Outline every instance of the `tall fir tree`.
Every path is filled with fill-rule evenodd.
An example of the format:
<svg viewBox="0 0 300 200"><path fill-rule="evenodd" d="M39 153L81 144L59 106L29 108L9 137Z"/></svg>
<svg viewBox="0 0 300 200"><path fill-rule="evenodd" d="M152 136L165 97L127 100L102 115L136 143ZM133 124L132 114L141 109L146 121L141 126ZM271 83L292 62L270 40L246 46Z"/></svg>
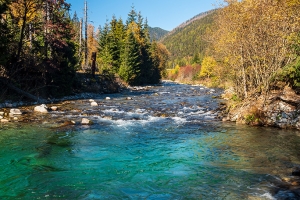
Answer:
<svg viewBox="0 0 300 200"><path fill-rule="evenodd" d="M119 70L119 74L122 79L130 85L140 85L141 83L140 77L141 71L141 67L140 69L141 64L140 59L140 47L135 37L133 32L129 31L129 33L128 33L125 41L125 45L123 51L121 55L121 65Z"/></svg>

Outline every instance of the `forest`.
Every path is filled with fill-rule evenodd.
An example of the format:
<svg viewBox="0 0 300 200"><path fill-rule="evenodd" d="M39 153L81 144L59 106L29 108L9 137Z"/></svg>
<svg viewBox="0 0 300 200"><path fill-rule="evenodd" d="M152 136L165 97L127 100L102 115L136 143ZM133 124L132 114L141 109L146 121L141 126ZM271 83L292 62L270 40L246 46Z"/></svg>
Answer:
<svg viewBox="0 0 300 200"><path fill-rule="evenodd" d="M96 55L96 74L103 74L107 76L120 77L124 84L135 85L158 83L164 74L169 53L163 44L150 41L147 21L143 19L141 13L137 13L133 7L129 13L126 23L112 16L112 20L95 31L93 26L86 21L88 13L86 13L85 19L78 19L76 12L71 18L69 10L71 6L66 0L0 0L0 80L1 84L0 101L16 96L27 97L33 99L54 97L68 95L81 85L78 73L91 73L92 55Z"/></svg>
<svg viewBox="0 0 300 200"><path fill-rule="evenodd" d="M2 87L0 93L0 101L6 100L7 96L16 94L35 97L51 97L68 95L80 86L81 81L78 74L91 73L93 63L95 73L120 79L126 85L142 85L159 83L161 79L165 77L175 80L189 82L198 81L211 86L227 88L233 87L238 99L246 99L250 97L269 94L272 89L281 89L288 84L298 92L300 84L300 16L299 12L300 0L267 0L263 1L253 0L227 0L217 9L200 14L189 20L163 37L160 41L152 40L149 33L155 30L150 28L140 12L135 11L134 7L129 11L127 20L118 19L114 16L102 27L96 29L84 19L79 19L76 13L71 17L69 11L71 5L64 0L0 0L0 80ZM91 59L93 54L95 63Z"/></svg>

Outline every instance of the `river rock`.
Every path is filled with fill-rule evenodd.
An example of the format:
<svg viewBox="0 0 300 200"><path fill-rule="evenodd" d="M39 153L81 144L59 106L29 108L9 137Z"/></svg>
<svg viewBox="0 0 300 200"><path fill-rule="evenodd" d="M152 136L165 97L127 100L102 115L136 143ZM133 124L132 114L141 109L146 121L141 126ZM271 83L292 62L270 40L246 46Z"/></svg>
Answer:
<svg viewBox="0 0 300 200"><path fill-rule="evenodd" d="M1 119L0 122L2 123L6 123L10 121L6 119L5 119Z"/></svg>
<svg viewBox="0 0 300 200"><path fill-rule="evenodd" d="M5 113L1 111L0 114L0 116L3 116L4 114Z"/></svg>
<svg viewBox="0 0 300 200"><path fill-rule="evenodd" d="M57 106L54 106L50 107L52 111L57 111L58 107Z"/></svg>
<svg viewBox="0 0 300 200"><path fill-rule="evenodd" d="M133 98L131 97L126 97L126 100L133 100Z"/></svg>
<svg viewBox="0 0 300 200"><path fill-rule="evenodd" d="M10 109L10 114L15 115L22 115L22 111L21 113L20 109Z"/></svg>
<svg viewBox="0 0 300 200"><path fill-rule="evenodd" d="M111 98L110 97L106 97L106 100L111 100Z"/></svg>
<svg viewBox="0 0 300 200"><path fill-rule="evenodd" d="M81 124L84 125L90 125L94 123L90 120L86 118L82 118Z"/></svg>
<svg viewBox="0 0 300 200"><path fill-rule="evenodd" d="M93 101L92 103L91 101L91 106L98 106L97 102Z"/></svg>
<svg viewBox="0 0 300 200"><path fill-rule="evenodd" d="M41 104L43 105L37 106L33 109L35 110L33 111L43 113L48 113L47 106L45 104Z"/></svg>

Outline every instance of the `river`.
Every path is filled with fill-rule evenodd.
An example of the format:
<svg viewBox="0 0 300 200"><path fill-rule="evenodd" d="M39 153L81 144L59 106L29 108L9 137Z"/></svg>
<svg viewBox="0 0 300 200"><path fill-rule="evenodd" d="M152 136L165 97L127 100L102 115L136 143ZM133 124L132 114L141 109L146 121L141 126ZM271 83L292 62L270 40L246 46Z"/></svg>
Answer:
<svg viewBox="0 0 300 200"><path fill-rule="evenodd" d="M21 107L24 114L19 122L0 124L0 199L6 199L195 199L298 199L297 194L282 185L281 177L290 177L293 168L300 166L300 135L299 131L260 127L252 127L219 121L216 110L220 101L221 90L195 86L165 82L161 85L127 90L119 94L95 96L98 106L91 107L89 99L60 102L56 104L60 109L44 114L36 114ZM87 118L92 121L93 125L80 125L81 118ZM65 121L76 121L76 125L65 125Z"/></svg>

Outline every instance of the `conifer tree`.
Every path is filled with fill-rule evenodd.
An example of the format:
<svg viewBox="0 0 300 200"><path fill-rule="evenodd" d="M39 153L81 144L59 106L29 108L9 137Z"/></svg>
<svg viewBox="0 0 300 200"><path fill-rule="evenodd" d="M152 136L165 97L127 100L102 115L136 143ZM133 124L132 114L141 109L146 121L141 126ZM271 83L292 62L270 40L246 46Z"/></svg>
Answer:
<svg viewBox="0 0 300 200"><path fill-rule="evenodd" d="M133 33L129 29L127 36L125 40L125 45L123 51L121 55L121 65L119 70L119 74L122 79L130 85L139 85L141 84L140 75L141 71L140 64L141 64L140 59L140 47Z"/></svg>
<svg viewBox="0 0 300 200"><path fill-rule="evenodd" d="M99 27L99 35L98 40L99 48L99 52L98 54L101 61L101 69L103 73L113 73L112 65L113 59L111 52L111 47L110 36L110 28L108 23L107 22L103 28Z"/></svg>

